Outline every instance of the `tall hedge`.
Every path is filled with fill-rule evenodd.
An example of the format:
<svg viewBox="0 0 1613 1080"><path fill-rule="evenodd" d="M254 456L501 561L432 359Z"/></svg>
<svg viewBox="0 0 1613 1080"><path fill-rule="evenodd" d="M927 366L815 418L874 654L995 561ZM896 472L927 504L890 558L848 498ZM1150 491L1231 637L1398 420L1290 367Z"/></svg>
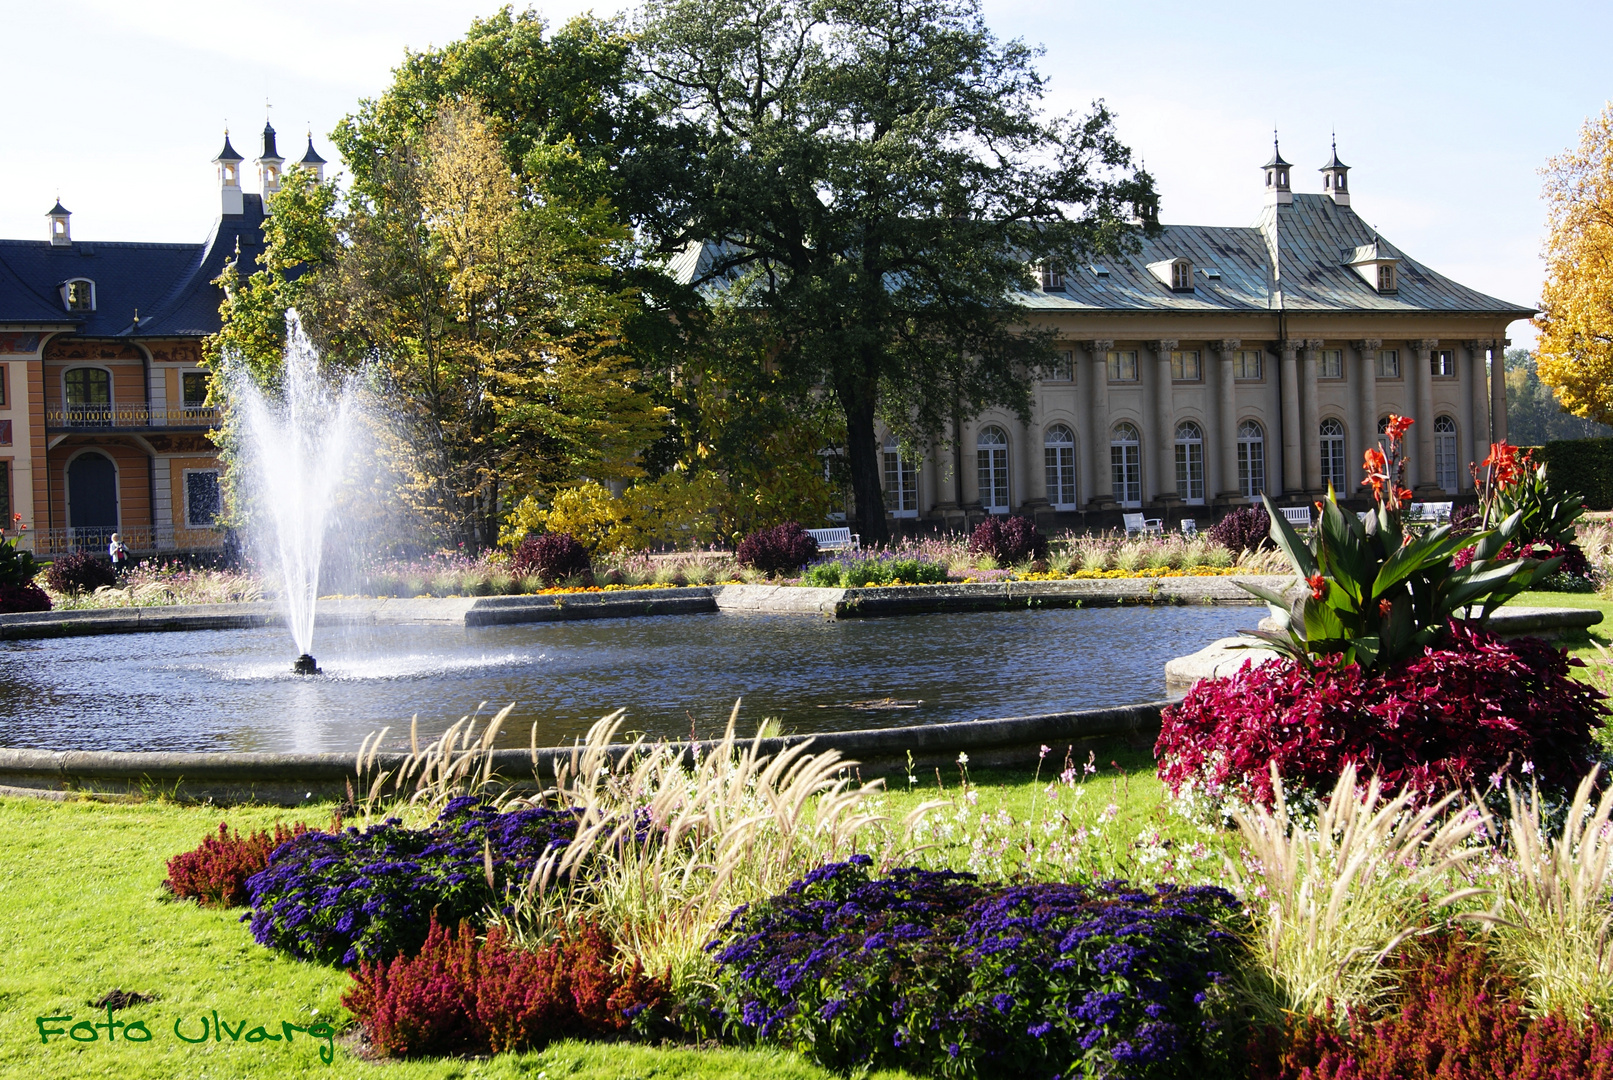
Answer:
<svg viewBox="0 0 1613 1080"><path fill-rule="evenodd" d="M1613 438L1552 441L1533 449L1536 460L1547 464L1552 487L1558 491L1578 493L1584 497L1586 507L1593 510L1613 510Z"/></svg>

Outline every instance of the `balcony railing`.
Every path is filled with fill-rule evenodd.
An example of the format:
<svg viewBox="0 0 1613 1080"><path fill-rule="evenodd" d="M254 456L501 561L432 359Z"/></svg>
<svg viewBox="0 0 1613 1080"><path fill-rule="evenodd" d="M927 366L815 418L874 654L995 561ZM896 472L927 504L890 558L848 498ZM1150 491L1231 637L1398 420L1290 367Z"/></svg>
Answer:
<svg viewBox="0 0 1613 1080"><path fill-rule="evenodd" d="M83 550L106 555L112 533L116 533L135 558L164 553L218 550L225 545L226 533L223 529L176 526L93 527L29 530L4 533L7 539L14 540L20 549L33 552L36 556L52 557Z"/></svg>
<svg viewBox="0 0 1613 1080"><path fill-rule="evenodd" d="M218 421L218 411L215 407L197 406L170 407L163 405L116 404L112 405L70 405L64 408L46 409L45 425L48 430L184 428L203 430L216 426Z"/></svg>

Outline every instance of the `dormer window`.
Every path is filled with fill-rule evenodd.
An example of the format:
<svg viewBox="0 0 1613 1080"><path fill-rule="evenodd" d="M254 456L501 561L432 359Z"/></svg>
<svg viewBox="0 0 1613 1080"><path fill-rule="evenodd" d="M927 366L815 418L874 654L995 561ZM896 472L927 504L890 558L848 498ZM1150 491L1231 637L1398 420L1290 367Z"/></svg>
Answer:
<svg viewBox="0 0 1613 1080"><path fill-rule="evenodd" d="M68 280L61 287L61 295L65 308L69 311L86 312L95 310L95 285L90 279L81 279Z"/></svg>
<svg viewBox="0 0 1613 1080"><path fill-rule="evenodd" d="M1176 292L1190 292L1194 290L1194 273L1191 261L1184 258L1170 259L1149 264L1148 269L1160 281Z"/></svg>
<svg viewBox="0 0 1613 1080"><path fill-rule="evenodd" d="M1398 288L1396 266L1392 263L1378 263L1377 268L1377 288L1380 293L1395 293Z"/></svg>
<svg viewBox="0 0 1613 1080"><path fill-rule="evenodd" d="M1043 291L1063 291L1065 287L1062 269L1043 263L1038 268L1041 287Z"/></svg>

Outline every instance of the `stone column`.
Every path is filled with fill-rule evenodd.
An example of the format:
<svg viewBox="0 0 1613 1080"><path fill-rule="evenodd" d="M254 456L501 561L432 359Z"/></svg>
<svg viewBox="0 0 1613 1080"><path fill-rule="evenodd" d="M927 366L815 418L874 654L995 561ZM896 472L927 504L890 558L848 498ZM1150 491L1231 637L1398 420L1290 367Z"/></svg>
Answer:
<svg viewBox="0 0 1613 1080"><path fill-rule="evenodd" d="M1357 441L1359 453L1378 447L1378 407L1376 393L1376 372L1378 353L1382 344L1381 339L1363 339L1354 343L1360 354L1361 377L1358 393L1360 436ZM1356 485L1359 488L1366 488L1363 469Z"/></svg>
<svg viewBox="0 0 1613 1080"><path fill-rule="evenodd" d="M1038 401L1033 404L1030 422L1022 420L1017 423L1017 427L1021 466L1018 474L1023 478L1019 483L1023 509L1034 519L1038 509L1044 510L1049 504L1046 495L1046 478L1039 424L1040 409ZM1014 482L1014 467L1010 465L1010 481Z"/></svg>
<svg viewBox="0 0 1613 1080"><path fill-rule="evenodd" d="M1493 441L1490 435L1490 397L1488 385L1487 357L1491 342L1487 340L1467 342L1471 357L1471 366L1469 383L1470 401L1470 422L1473 446L1473 460L1478 461L1488 454L1488 444Z"/></svg>
<svg viewBox="0 0 1613 1080"><path fill-rule="evenodd" d="M1280 456L1269 452L1276 448L1276 440L1268 439L1267 483L1269 492L1273 490L1281 494L1298 493L1303 485L1300 445L1301 418L1300 413L1299 373L1296 353L1301 343L1296 340L1285 340L1280 343L1281 353L1281 417L1282 431Z"/></svg>
<svg viewBox="0 0 1613 1080"><path fill-rule="evenodd" d="M1411 487L1421 496L1438 497L1443 491L1436 486L1432 364L1431 353L1439 344L1438 339L1425 339L1414 342L1416 361L1414 366L1416 374L1414 428L1416 450L1411 459Z"/></svg>
<svg viewBox="0 0 1613 1080"><path fill-rule="evenodd" d="M1236 431L1238 420L1236 397L1234 363L1235 353L1242 347L1239 339L1227 339L1211 345L1217 353L1218 405L1216 413L1216 430L1218 437L1213 440L1218 449L1217 480L1214 497L1217 504L1234 503L1241 498L1238 476Z"/></svg>
<svg viewBox="0 0 1613 1080"><path fill-rule="evenodd" d="M1502 338L1492 341L1492 349L1490 379L1490 419L1491 441L1498 442L1506 440L1508 436L1506 403L1506 390L1504 360L1506 346L1510 344L1510 340Z"/></svg>
<svg viewBox="0 0 1613 1080"><path fill-rule="evenodd" d="M1180 501L1175 484L1173 385L1169 354L1179 346L1177 340L1159 340L1150 344L1156 353L1152 422L1155 432L1154 501L1169 506Z"/></svg>
<svg viewBox="0 0 1613 1080"><path fill-rule="evenodd" d="M1093 444L1093 422L1091 414L1091 388L1095 386L1098 377L1094 370L1095 365L1103 363L1102 357L1094 358L1088 345L1074 350L1074 360L1077 390L1076 401L1081 402L1080 389L1087 389L1087 411L1072 426L1076 433L1076 457L1078 497L1085 495L1090 500L1095 490L1095 461L1091 448Z"/></svg>
<svg viewBox="0 0 1613 1080"><path fill-rule="evenodd" d="M1301 368L1300 393L1300 439L1304 484L1308 499L1319 499L1323 492L1321 476L1319 436L1318 367L1318 354L1325 342L1319 339L1309 339L1304 342L1304 355Z"/></svg>
<svg viewBox="0 0 1613 1080"><path fill-rule="evenodd" d="M1484 380L1484 356L1488 345L1479 341L1468 341L1463 343L1468 355L1467 363L1458 368L1459 386L1464 416L1459 425L1461 432L1459 443L1461 450L1461 459L1458 470L1458 489L1463 492L1472 490L1472 475L1467 466L1483 458L1487 420L1475 404L1481 394Z"/></svg>
<svg viewBox="0 0 1613 1080"><path fill-rule="evenodd" d="M1114 509L1109 448L1109 417L1108 384L1106 353L1113 348L1113 340L1093 340L1090 344L1092 355L1092 378L1089 405L1088 439L1089 447L1088 457L1092 464L1093 483L1088 508L1095 510Z"/></svg>

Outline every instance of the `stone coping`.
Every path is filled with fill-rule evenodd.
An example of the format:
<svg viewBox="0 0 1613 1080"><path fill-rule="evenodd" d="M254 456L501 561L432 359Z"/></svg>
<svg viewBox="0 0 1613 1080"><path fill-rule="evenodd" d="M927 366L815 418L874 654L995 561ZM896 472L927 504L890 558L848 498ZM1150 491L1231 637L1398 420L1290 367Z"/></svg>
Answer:
<svg viewBox="0 0 1613 1080"><path fill-rule="evenodd" d="M815 614L834 618L877 617L948 611L1008 610L1029 607L1115 606L1129 604L1252 604L1260 602L1237 586L1238 579L1281 584L1292 576L1241 575L1234 577L1069 580L834 589L776 585L724 585L569 594L434 598L335 598L320 601L317 617L322 625L378 625L423 624L482 626L585 619L726 612ZM86 635L252 628L284 625L284 617L276 604L257 603L73 610L0 615L0 641Z"/></svg>
<svg viewBox="0 0 1613 1080"><path fill-rule="evenodd" d="M59 751L0 748L0 794L60 799L82 797L116 799L158 795L223 803L251 801L291 806L362 790L355 754L311 753L304 754ZM970 767L1035 765L1045 744L1060 763L1067 749L1092 739L1126 738L1153 741L1164 701L1123 707L900 727L786 736L761 740L760 751L768 756L807 742L814 751L838 750L857 775L904 774L909 762L921 769L953 768L960 753L968 754ZM552 779L556 765L571 758L573 747L493 751L495 771L512 787L529 789ZM395 769L406 759L402 752L386 752L375 757L380 769ZM721 745L710 740L675 745L707 754ZM630 745L612 746L613 757L628 754Z"/></svg>
<svg viewBox="0 0 1613 1080"><path fill-rule="evenodd" d="M1204 678L1218 678L1232 675L1248 660L1257 666L1276 658L1278 654L1270 649L1245 647L1239 643L1251 640L1239 637L1228 637L1216 641L1195 653L1168 661L1164 667L1168 689L1181 690ZM1603 613L1590 609L1527 607L1504 607L1491 615L1488 628L1500 638L1531 636L1553 639L1572 632L1586 629L1603 621ZM1276 623L1268 617L1260 622L1260 629L1276 630Z"/></svg>

